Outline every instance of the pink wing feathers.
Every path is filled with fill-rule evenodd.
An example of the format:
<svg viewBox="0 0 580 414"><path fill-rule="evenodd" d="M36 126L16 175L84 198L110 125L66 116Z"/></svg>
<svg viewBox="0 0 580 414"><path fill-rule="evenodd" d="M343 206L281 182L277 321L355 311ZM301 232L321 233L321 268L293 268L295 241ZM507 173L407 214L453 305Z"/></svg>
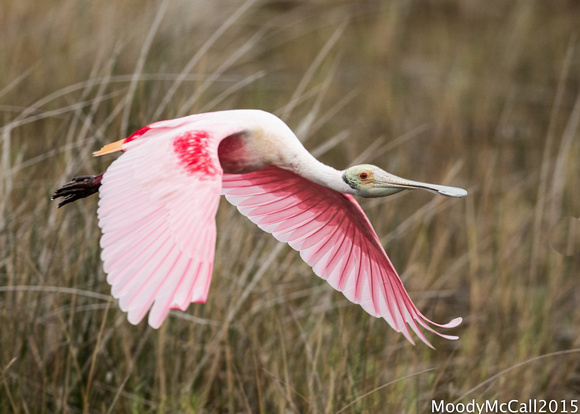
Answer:
<svg viewBox="0 0 580 414"><path fill-rule="evenodd" d="M101 242L104 267L114 297L119 298L121 309L128 312L129 322L137 324L151 307L148 324L158 328L172 308L186 309L191 302L206 302L212 274L216 235L215 218L220 192L245 215L261 228L300 251L301 257L313 268L314 272L374 316L381 317L414 344L408 326L428 345L432 346L421 331L421 327L449 339L458 337L437 333L429 324L444 328L456 327L461 321L459 317L444 325L435 324L422 315L413 304L363 211L353 198L309 181L291 172L272 166L247 174L223 174L218 157L218 146L222 139L243 131L241 119L226 121L218 113L197 115L153 124L141 129L126 140L111 144L96 154L104 154L122 149L127 151L115 161L103 176L98 213L103 235Z"/></svg>
<svg viewBox="0 0 580 414"><path fill-rule="evenodd" d="M129 322L137 324L151 307L148 324L158 328L172 308L186 309L191 302L205 302L211 281L216 237L215 215L219 203L222 173L217 154L217 150L220 140L236 132L236 125L214 124L206 120L200 124L204 129L195 130L197 119L204 120L199 117L161 122L137 131L135 139L128 139L122 148L126 151L109 168L103 176L98 213L99 225L104 233L101 242L104 267L114 297L118 298L121 309L128 312Z"/></svg>
<svg viewBox="0 0 580 414"><path fill-rule="evenodd" d="M434 323L421 314L412 302L365 214L352 196L342 194L309 181L293 173L273 166L246 174L224 174L222 194L243 214L265 231L271 233L279 240L287 243L300 252L301 257L311 266L316 274L327 281L354 303L358 303L371 315L384 318L396 331L401 332L414 345L407 323L422 341L431 346L421 331L420 326L447 339L458 339L454 336L444 335L434 330L428 323L443 328L453 328L461 322L461 318L457 318L444 325Z"/></svg>

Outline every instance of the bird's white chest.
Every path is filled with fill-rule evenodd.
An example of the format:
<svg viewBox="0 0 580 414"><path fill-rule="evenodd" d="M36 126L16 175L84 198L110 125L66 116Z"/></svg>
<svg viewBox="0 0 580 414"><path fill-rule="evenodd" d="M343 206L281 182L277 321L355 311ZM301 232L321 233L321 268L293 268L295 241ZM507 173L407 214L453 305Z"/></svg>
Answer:
<svg viewBox="0 0 580 414"><path fill-rule="evenodd" d="M261 152L257 151L254 145L252 145L244 135L233 135L222 140L218 148L218 154L220 163L224 173L235 174L248 173L259 169L269 164Z"/></svg>
<svg viewBox="0 0 580 414"><path fill-rule="evenodd" d="M225 174L240 174L255 171L269 165L274 165L298 173L302 164L311 162L314 158L309 154L291 130L280 119L276 118L267 122L256 122L249 126L241 133L229 136L221 141L218 150L219 161Z"/></svg>

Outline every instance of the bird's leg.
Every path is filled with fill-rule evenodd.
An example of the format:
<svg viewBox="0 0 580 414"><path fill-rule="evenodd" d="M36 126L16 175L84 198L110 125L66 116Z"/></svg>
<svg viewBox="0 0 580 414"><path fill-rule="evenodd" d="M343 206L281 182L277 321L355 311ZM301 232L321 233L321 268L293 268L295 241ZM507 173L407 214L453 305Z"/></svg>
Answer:
<svg viewBox="0 0 580 414"><path fill-rule="evenodd" d="M98 192L104 172L102 174L75 177L70 181L57 190L55 192L52 196L52 200L60 197L64 197L64 200L60 202L58 206L59 208L67 204L86 197Z"/></svg>

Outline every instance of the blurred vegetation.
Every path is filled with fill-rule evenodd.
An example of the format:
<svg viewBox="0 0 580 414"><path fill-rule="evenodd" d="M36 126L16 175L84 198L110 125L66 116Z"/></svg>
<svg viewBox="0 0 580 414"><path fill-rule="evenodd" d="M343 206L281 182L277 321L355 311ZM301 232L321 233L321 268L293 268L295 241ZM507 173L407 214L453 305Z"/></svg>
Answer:
<svg viewBox="0 0 580 414"><path fill-rule="evenodd" d="M61 1L3 0L0 16L0 401L0 412L45 413L227 412L400 413L431 412L431 400L466 402L577 398L580 393L580 324L578 275L580 268L580 146L578 125L580 121L580 5L576 0L518 1L435 0L295 1ZM436 322L463 315L465 323L451 332L461 337L453 342L430 336L437 349L410 345L382 320L374 319L315 276L294 251L263 233L224 202L219 210L216 262L208 304L193 304L186 313L173 312L160 330L130 325L110 296L100 262L95 197L58 210L49 195L72 176L104 171L111 158L93 159L90 152L153 121L204 111L247 107L264 109L282 116L317 157L339 168L365 160L407 178L466 187L471 195L458 201L417 192L362 203L419 309Z"/></svg>

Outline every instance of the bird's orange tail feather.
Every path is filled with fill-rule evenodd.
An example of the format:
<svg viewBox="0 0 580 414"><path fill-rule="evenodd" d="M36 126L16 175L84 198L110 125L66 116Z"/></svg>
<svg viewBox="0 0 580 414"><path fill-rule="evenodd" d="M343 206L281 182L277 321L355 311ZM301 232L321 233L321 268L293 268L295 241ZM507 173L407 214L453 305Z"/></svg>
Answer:
<svg viewBox="0 0 580 414"><path fill-rule="evenodd" d="M112 143L110 143L101 148L100 150L93 152L93 156L99 156L123 150L122 149L122 147L126 139L123 139Z"/></svg>

